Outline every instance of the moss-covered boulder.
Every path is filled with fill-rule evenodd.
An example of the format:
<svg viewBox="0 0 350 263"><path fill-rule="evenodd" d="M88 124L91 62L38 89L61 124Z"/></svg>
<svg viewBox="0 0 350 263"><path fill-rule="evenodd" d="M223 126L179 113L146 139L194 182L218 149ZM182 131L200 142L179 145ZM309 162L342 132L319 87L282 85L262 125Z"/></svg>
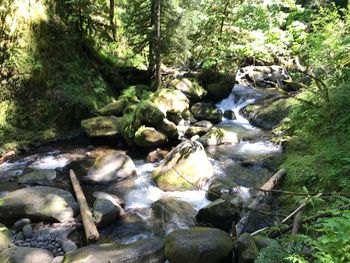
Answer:
<svg viewBox="0 0 350 263"><path fill-rule="evenodd" d="M166 238L165 245L165 256L167 260L172 263L221 263L225 262L232 263L233 247L233 241L230 235L221 230L212 228L197 227L186 230L177 230L173 232Z"/></svg>
<svg viewBox="0 0 350 263"><path fill-rule="evenodd" d="M236 261L239 263L254 263L258 255L258 249L256 245L252 236L248 233L244 233L237 238L234 243L234 248L236 257Z"/></svg>
<svg viewBox="0 0 350 263"><path fill-rule="evenodd" d="M208 95L216 100L220 100L226 98L230 93L232 91L233 85L232 86L223 81L221 81L221 82L209 84L206 87L207 92L208 90Z"/></svg>
<svg viewBox="0 0 350 263"><path fill-rule="evenodd" d="M135 134L135 143L137 146L146 147L156 147L165 143L169 140L168 139L165 133L159 131L152 127L140 127Z"/></svg>
<svg viewBox="0 0 350 263"><path fill-rule="evenodd" d="M210 121L206 121L205 120L197 122L191 126L187 129L185 134L189 137L191 137L195 135L197 135L201 136L206 134L213 126L213 125Z"/></svg>
<svg viewBox="0 0 350 263"><path fill-rule="evenodd" d="M243 114L253 125L265 130L272 130L282 122L288 115L293 106L296 102L296 100L292 98L288 99L281 98L279 99L271 99L263 101L258 104L249 105L242 109L241 111Z"/></svg>
<svg viewBox="0 0 350 263"><path fill-rule="evenodd" d="M9 247L11 243L11 231L7 229L8 228L4 225L0 223L0 252L5 249Z"/></svg>
<svg viewBox="0 0 350 263"><path fill-rule="evenodd" d="M153 103L165 114L168 112L182 113L185 110L189 108L189 102L188 98L184 95L184 93L179 90L163 88L164 89L160 89L154 93L150 96L149 101Z"/></svg>
<svg viewBox="0 0 350 263"><path fill-rule="evenodd" d="M156 124L160 122L164 119L166 115L153 103L146 101L142 101L137 107L135 113L136 114L135 118L137 118L139 122L147 124Z"/></svg>
<svg viewBox="0 0 350 263"><path fill-rule="evenodd" d="M170 152L157 168L153 171L152 176L158 187L166 191L182 191L192 189L196 189L201 186L210 178L214 175L214 169L207 156L203 147L199 142L186 141L181 143Z"/></svg>
<svg viewBox="0 0 350 263"><path fill-rule="evenodd" d="M86 119L81 121L81 126L86 133L89 137L97 137L112 136L116 136L120 134L120 130L122 123L122 118L120 118L113 116L100 116L102 117L97 117Z"/></svg>
<svg viewBox="0 0 350 263"><path fill-rule="evenodd" d="M39 186L33 186L35 187L26 188L13 191L1 198L2 205L0 205L0 219L5 223L13 223L18 220L25 217L31 219L47 221L58 221L63 222L69 220L71 220L78 211L78 205L70 192L64 191L64 190L51 187Z"/></svg>
<svg viewBox="0 0 350 263"><path fill-rule="evenodd" d="M108 226L110 224L117 221L117 219L118 219L125 215L125 213L122 207L117 204L112 202L111 200L103 199L96 199L93 206L93 215L96 225L100 227Z"/></svg>
<svg viewBox="0 0 350 263"><path fill-rule="evenodd" d="M114 243L108 244L92 245L83 247L73 252L66 254L64 258L62 263L105 263L109 262L122 263L142 263L146 262L153 263L163 263L165 259L164 258L164 242L160 239L156 237L145 239L126 245L121 245Z"/></svg>
<svg viewBox="0 0 350 263"><path fill-rule="evenodd" d="M46 169L42 170L36 170L29 173L23 174L19 176L18 177L18 183L27 184L47 185L50 185L52 181L56 178L56 171L53 169Z"/></svg>
<svg viewBox="0 0 350 263"><path fill-rule="evenodd" d="M98 110L98 113L104 116L108 116L113 115L118 116L122 116L125 109L129 104L129 102L125 97L114 102L108 104Z"/></svg>
<svg viewBox="0 0 350 263"><path fill-rule="evenodd" d="M213 128L209 130L209 132L204 135L197 140L202 143L205 146L212 146L224 144L235 144L239 142L238 140L237 133L234 132L224 128L213 127Z"/></svg>
<svg viewBox="0 0 350 263"><path fill-rule="evenodd" d="M222 199L218 199L204 207L200 209L196 216L196 220L200 223L206 225L215 227L227 232L231 231L232 223L238 223L240 216L240 208L229 202Z"/></svg>
<svg viewBox="0 0 350 263"><path fill-rule="evenodd" d="M216 124L222 121L223 113L210 103L202 103L200 102L193 105L192 104L191 111L196 119L199 120L207 120L215 124Z"/></svg>
<svg viewBox="0 0 350 263"><path fill-rule="evenodd" d="M183 79L176 79L171 82L172 86L176 87L174 88L181 91L188 96L191 100L196 101L198 101L202 99L207 93L207 91L195 81L192 81L186 78L181 78Z"/></svg>
<svg viewBox="0 0 350 263"><path fill-rule="evenodd" d="M160 131L165 133L168 137L169 138L178 138L179 136L179 132L177 128L176 124L170 121L166 118L164 118L161 122L156 125L155 128Z"/></svg>

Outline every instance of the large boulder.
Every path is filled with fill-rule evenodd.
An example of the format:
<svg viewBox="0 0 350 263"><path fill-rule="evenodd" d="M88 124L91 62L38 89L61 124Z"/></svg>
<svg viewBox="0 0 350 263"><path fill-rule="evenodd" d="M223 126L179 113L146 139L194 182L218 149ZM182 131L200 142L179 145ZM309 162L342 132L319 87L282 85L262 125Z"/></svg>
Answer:
<svg viewBox="0 0 350 263"><path fill-rule="evenodd" d="M47 250L38 248L20 247L15 247L17 246L3 250L0 254L0 262L9 263L26 263L51 262L54 258L51 252Z"/></svg>
<svg viewBox="0 0 350 263"><path fill-rule="evenodd" d="M56 177L56 171L53 169L46 169L42 170L36 170L32 172L18 176L18 182L24 184L32 184L45 185L49 185L53 179L54 180Z"/></svg>
<svg viewBox="0 0 350 263"><path fill-rule="evenodd" d="M207 93L207 91L196 82L193 82L186 78L181 78L183 79L177 79L173 80L171 84L178 90L182 91L185 94L192 100L197 101L203 98Z"/></svg>
<svg viewBox="0 0 350 263"><path fill-rule="evenodd" d="M85 175L83 178L84 181L92 184L107 184L125 179L132 176L136 176L136 168L134 163L130 157L122 153L118 152L113 152L106 155L98 157L95 162L94 167L89 170L86 177Z"/></svg>
<svg viewBox="0 0 350 263"><path fill-rule="evenodd" d="M11 233L7 228L5 225L0 224L0 251L1 251L9 247L11 243Z"/></svg>
<svg viewBox="0 0 350 263"><path fill-rule="evenodd" d="M204 135L197 140L202 143L205 146L212 146L224 144L235 144L239 142L239 139L236 132L223 128L213 127L213 128L209 130L209 132Z"/></svg>
<svg viewBox="0 0 350 263"><path fill-rule="evenodd" d="M174 198L168 197L164 197L151 205L156 218L160 221L161 227L167 233L176 229L182 228L195 227L195 218L196 212L192 206L188 203Z"/></svg>
<svg viewBox="0 0 350 263"><path fill-rule="evenodd" d="M163 252L164 248L164 242L160 239L156 237L152 237L154 238L144 239L131 244L125 245L119 245L115 243L111 244L92 245L81 248L73 252L66 254L62 263L141 263L145 262L152 263L164 263L164 256Z"/></svg>
<svg viewBox="0 0 350 263"><path fill-rule="evenodd" d="M146 147L156 147L161 145L167 142L168 140L167 135L162 132L159 131L152 127L143 127L143 126L139 128L135 134L135 143L137 146Z"/></svg>
<svg viewBox="0 0 350 263"><path fill-rule="evenodd" d="M123 208L119 205L109 200L105 199L96 199L93 206L93 214L95 221L95 222L99 227L103 227L108 225L114 222L119 218L125 215Z"/></svg>
<svg viewBox="0 0 350 263"><path fill-rule="evenodd" d="M139 122L149 124L156 124L162 121L165 117L166 116L164 112L155 104L148 101L141 101L143 102L139 103L136 109L135 113L137 118Z"/></svg>
<svg viewBox="0 0 350 263"><path fill-rule="evenodd" d="M123 113L125 109L129 104L129 102L127 99L123 98L120 99L114 102L108 104L98 110L99 113L104 116L108 116L113 115L118 116L122 116Z"/></svg>
<svg viewBox="0 0 350 263"><path fill-rule="evenodd" d="M233 246L233 241L230 235L218 229L197 227L187 230L177 230L173 232L166 238L165 245L165 256L167 260L172 263L213 263L232 262Z"/></svg>
<svg viewBox="0 0 350 263"><path fill-rule="evenodd" d="M86 133L89 137L98 137L111 136L115 136L119 135L122 119L114 116L105 117L107 116L100 116L102 117L97 117L86 119L81 121L81 126Z"/></svg>
<svg viewBox="0 0 350 263"><path fill-rule="evenodd" d="M191 111L196 119L201 120L206 120L210 121L215 124L221 122L223 115L223 113L210 103L202 103L200 102L193 105L192 104Z"/></svg>
<svg viewBox="0 0 350 263"><path fill-rule="evenodd" d="M221 199L217 199L208 205L199 210L198 214L196 216L197 221L202 224L204 224L218 228L228 232L230 231L233 222L236 223L240 220L240 208L232 204L228 201Z"/></svg>
<svg viewBox="0 0 350 263"><path fill-rule="evenodd" d="M203 147L199 142L186 141L181 143L171 151L156 169L152 173L152 177L159 188L166 191L182 191L192 189L196 189L201 186L210 178L214 175L214 169L207 156Z"/></svg>
<svg viewBox="0 0 350 263"><path fill-rule="evenodd" d="M164 132L169 138L178 138L179 136L179 132L176 124L172 122L166 118L164 118L161 122L157 124L155 128L160 131Z"/></svg>
<svg viewBox="0 0 350 263"><path fill-rule="evenodd" d="M189 101L187 97L179 90L177 90L162 88L164 89L160 89L152 95L149 99L150 102L152 102L157 105L157 106L162 112L166 114L168 112L179 112L181 113L185 110L189 108Z"/></svg>
<svg viewBox="0 0 350 263"><path fill-rule="evenodd" d="M282 99L284 98L276 99L275 98L271 99L265 100L257 104L253 104L247 106L241 110L242 113L253 125L265 130L271 130L280 124L288 115L293 106L296 102L296 100L292 98L288 99Z"/></svg>
<svg viewBox="0 0 350 263"><path fill-rule="evenodd" d="M190 137L197 135L201 136L206 134L213 126L213 124L209 121L204 120L202 121L197 122L191 126L187 129L185 134Z"/></svg>
<svg viewBox="0 0 350 263"><path fill-rule="evenodd" d="M43 186L35 186L28 188L20 189L9 193L2 198L2 205L0 205L0 221L5 222L12 223L19 219L26 217L31 219L40 220L58 221L62 222L71 220L78 211L78 205L70 192L55 188Z"/></svg>
<svg viewBox="0 0 350 263"><path fill-rule="evenodd" d="M231 84L231 85L225 82L225 81L221 81L217 83L212 83L207 85L206 88L207 91L209 96L217 101L225 98L229 95L234 85L234 83Z"/></svg>

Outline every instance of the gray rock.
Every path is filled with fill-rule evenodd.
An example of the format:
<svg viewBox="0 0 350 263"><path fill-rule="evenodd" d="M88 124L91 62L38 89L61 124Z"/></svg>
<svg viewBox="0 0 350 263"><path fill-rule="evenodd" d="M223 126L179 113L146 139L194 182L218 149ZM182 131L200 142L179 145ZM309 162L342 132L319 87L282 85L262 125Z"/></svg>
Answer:
<svg viewBox="0 0 350 263"><path fill-rule="evenodd" d="M100 227L106 226L114 222L119 218L125 215L125 213L121 206L118 205L120 204L115 204L110 201L111 200L102 199L98 199L94 201L93 211L93 215L95 219L95 223Z"/></svg>
<svg viewBox="0 0 350 263"><path fill-rule="evenodd" d="M136 169L135 165L130 157L122 153L118 152L113 152L104 156L98 157L95 162L95 164L93 168L89 170L87 176L83 177L83 180L88 183L95 184L107 184L125 179L132 176L136 176Z"/></svg>
<svg viewBox="0 0 350 263"><path fill-rule="evenodd" d="M24 240L23 232L19 232L19 234L18 232L15 238L16 241Z"/></svg>
<svg viewBox="0 0 350 263"><path fill-rule="evenodd" d="M196 119L201 120L207 120L215 124L221 122L223 115L224 114L213 105L209 103L203 103L199 102L191 106L191 111Z"/></svg>
<svg viewBox="0 0 350 263"><path fill-rule="evenodd" d="M238 237L239 238L235 240L234 245L235 252L237 261L239 263L254 263L254 262L258 255L258 249L254 241L253 237L251 237L251 235L247 233L244 233Z"/></svg>
<svg viewBox="0 0 350 263"><path fill-rule="evenodd" d="M103 192L94 192L93 195L94 198L99 199L103 199L111 201L114 205L115 204L119 205L123 207L125 206L125 201L121 198L115 195Z"/></svg>
<svg viewBox="0 0 350 263"><path fill-rule="evenodd" d="M0 207L0 217L5 222L14 222L20 218L27 217L31 219L44 220L57 220L62 222L64 221L71 220L78 211L78 205L70 192L55 188L42 186L35 186L33 187L20 189L9 193L3 197L3 203Z"/></svg>
<svg viewBox="0 0 350 263"><path fill-rule="evenodd" d="M70 251L75 251L77 248L76 244L72 241L70 240L65 241L62 245L62 248L65 253L72 252Z"/></svg>
<svg viewBox="0 0 350 263"><path fill-rule="evenodd" d="M24 226L30 224L31 222L31 220L27 218L23 218L15 222L13 227L15 231L22 231Z"/></svg>
<svg viewBox="0 0 350 263"><path fill-rule="evenodd" d="M196 263L212 263L231 262L233 251L233 241L229 234L217 229L199 227L186 230L177 230L169 234L165 242L165 256L167 260L172 263L183 263L187 262Z"/></svg>
<svg viewBox="0 0 350 263"><path fill-rule="evenodd" d="M63 260L63 256L56 256L52 261L51 263L61 263Z"/></svg>
<svg viewBox="0 0 350 263"><path fill-rule="evenodd" d="M236 117L235 113L231 110L227 110L223 113L225 114L223 115L226 119L231 120L235 120L236 118Z"/></svg>
<svg viewBox="0 0 350 263"><path fill-rule="evenodd" d="M79 249L73 252L66 254L64 258L63 263L83 263L87 262L92 263L111 262L126 263L163 263L165 259L163 254L164 244L162 240L156 237L152 237L154 238L144 239L131 244L125 245L119 245L114 243L110 244L94 245L87 246Z"/></svg>
<svg viewBox="0 0 350 263"><path fill-rule="evenodd" d="M24 238L28 239L29 237L29 242L31 237L32 239L33 234L33 229L31 225L29 224L28 224L24 226L23 229L23 234Z"/></svg>
<svg viewBox="0 0 350 263"><path fill-rule="evenodd" d="M109 116L107 117L97 117L84 120L81 121L81 125L83 129L87 134L90 137L113 136L116 136L120 134L120 129L122 118L118 118L114 116Z"/></svg>
<svg viewBox="0 0 350 263"><path fill-rule="evenodd" d="M37 248L17 247L12 247L2 251L0 254L0 262L22 263L36 263L40 262L44 263L48 262L48 263L52 261L53 257L52 253L46 250Z"/></svg>
<svg viewBox="0 0 350 263"><path fill-rule="evenodd" d="M49 185L53 179L54 180L56 177L56 171L53 169L49 169L47 170L37 170L27 174L23 174L18 177L18 182L24 184L32 184L45 185Z"/></svg>

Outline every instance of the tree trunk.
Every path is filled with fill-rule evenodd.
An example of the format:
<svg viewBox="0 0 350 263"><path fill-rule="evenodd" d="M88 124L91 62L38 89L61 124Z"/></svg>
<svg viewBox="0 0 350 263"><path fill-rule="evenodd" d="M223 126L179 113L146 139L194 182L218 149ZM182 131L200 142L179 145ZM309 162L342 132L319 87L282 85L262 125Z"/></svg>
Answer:
<svg viewBox="0 0 350 263"><path fill-rule="evenodd" d="M155 62L156 66L155 70L154 79L156 89L160 88L161 82L161 60L160 55L161 43L161 0L156 0L155 5L155 13L154 11L155 16L154 20L155 24Z"/></svg>
<svg viewBox="0 0 350 263"><path fill-rule="evenodd" d="M79 205L81 217L84 225L85 233L87 241L88 244L97 241L99 238L99 234L93 219L92 214L90 210L83 192L78 180L73 170L70 170L70 177L71 181L75 194L77 200Z"/></svg>
<svg viewBox="0 0 350 263"><path fill-rule="evenodd" d="M116 27L114 21L114 14L115 2L114 0L110 0L109 12L109 16L110 24L112 35L114 42L116 39Z"/></svg>

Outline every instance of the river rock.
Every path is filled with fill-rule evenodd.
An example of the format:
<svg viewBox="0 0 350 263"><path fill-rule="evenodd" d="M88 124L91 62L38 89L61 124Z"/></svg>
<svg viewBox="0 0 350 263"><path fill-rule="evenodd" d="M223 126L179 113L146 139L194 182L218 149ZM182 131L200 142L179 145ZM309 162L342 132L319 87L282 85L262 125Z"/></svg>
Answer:
<svg viewBox="0 0 350 263"><path fill-rule="evenodd" d="M93 192L93 197L97 199L103 199L111 201L114 205L118 205L122 207L126 206L125 205L125 201L121 198L115 195L103 192Z"/></svg>
<svg viewBox="0 0 350 263"><path fill-rule="evenodd" d="M161 145L167 142L169 140L168 139L165 133L159 131L152 127L140 127L135 134L135 144L142 147L156 147Z"/></svg>
<svg viewBox="0 0 350 263"><path fill-rule="evenodd" d="M96 159L94 167L89 170L87 176L83 177L83 181L93 184L107 184L125 179L132 176L136 176L136 168L134 163L130 157L122 153L118 152L113 152L106 155L101 156Z"/></svg>
<svg viewBox="0 0 350 263"><path fill-rule="evenodd" d="M108 116L113 115L117 116L121 116L123 113L126 107L128 106L129 102L127 99L123 98L120 99L114 102L108 104L98 110L98 111L101 115Z"/></svg>
<svg viewBox="0 0 350 263"><path fill-rule="evenodd" d="M166 191L182 191L192 189L196 189L201 186L210 178L214 175L214 169L207 156L203 147L199 142L193 141L186 141L181 143L171 151L155 170L152 173L152 177L159 188Z"/></svg>
<svg viewBox="0 0 350 263"><path fill-rule="evenodd" d="M67 253L77 250L77 246L76 245L73 241L69 240L67 240L62 243L62 248L65 253Z"/></svg>
<svg viewBox="0 0 350 263"><path fill-rule="evenodd" d="M44 170L37 170L27 174L23 174L18 177L18 182L24 184L33 184L46 185L52 183L50 182L56 178L56 171L53 169L46 169Z"/></svg>
<svg viewBox="0 0 350 263"><path fill-rule="evenodd" d="M48 263L52 261L53 259L53 255L48 250L37 248L21 247L17 247L16 246L3 250L0 254L0 262L19 263L29 263L48 262Z"/></svg>
<svg viewBox="0 0 350 263"><path fill-rule="evenodd" d="M167 260L172 263L213 263L230 262L232 261L233 247L233 240L228 234L218 229L197 227L186 230L177 230L169 234L165 242L165 256Z"/></svg>
<svg viewBox="0 0 350 263"><path fill-rule="evenodd" d="M223 230L227 232L231 231L232 224L233 222L237 223L240 218L240 208L232 204L228 201L221 199L219 199L214 201L208 205L199 210L198 215L197 213L196 218L199 223L209 225Z"/></svg>
<svg viewBox="0 0 350 263"><path fill-rule="evenodd" d="M51 263L61 263L62 262L64 257L62 256L56 256L52 261Z"/></svg>
<svg viewBox="0 0 350 263"><path fill-rule="evenodd" d="M230 83L228 83L225 81L221 81L217 83L212 83L207 85L206 88L206 89L208 92L209 97L212 98L217 101L226 98L230 93L234 85L234 81Z"/></svg>
<svg viewBox="0 0 350 263"><path fill-rule="evenodd" d="M115 243L108 244L94 245L87 246L79 249L73 252L66 254L64 257L63 263L105 263L109 262L128 263L163 263L164 261L163 248L164 250L164 242L160 239L156 237L144 239L131 244L125 245L119 245Z"/></svg>
<svg viewBox="0 0 350 263"><path fill-rule="evenodd" d="M81 126L88 136L91 137L117 136L120 132L121 122L122 124L122 118L113 116L101 116L83 120L81 122Z"/></svg>
<svg viewBox="0 0 350 263"><path fill-rule="evenodd" d="M236 117L235 113L231 110L227 110L223 113L225 114L223 115L226 119L231 120L235 120L236 118Z"/></svg>
<svg viewBox="0 0 350 263"><path fill-rule="evenodd" d="M19 220L14 223L13 228L16 231L22 231L23 227L26 225L30 224L31 222L32 221L28 218L23 218Z"/></svg>
<svg viewBox="0 0 350 263"><path fill-rule="evenodd" d="M178 138L179 136L179 132L175 123L172 122L165 118L162 121L156 125L155 128L160 131L165 133L169 138Z"/></svg>
<svg viewBox="0 0 350 263"><path fill-rule="evenodd" d="M25 217L38 220L55 220L63 222L72 219L78 210L78 205L70 192L55 188L43 186L36 186L28 188L20 189L9 193L3 197L3 203L0 207L0 219L7 222L12 223L21 218Z"/></svg>
<svg viewBox="0 0 350 263"><path fill-rule="evenodd" d="M190 137L197 135L201 136L207 133L213 126L213 124L209 121L204 120L202 121L196 122L195 124L189 127L186 131L186 135Z"/></svg>
<svg viewBox="0 0 350 263"><path fill-rule="evenodd" d="M189 101L187 97L179 90L168 89L166 88L162 88L153 93L149 99L149 101L153 103L165 114L169 112L177 113L181 113L187 109L189 108Z"/></svg>
<svg viewBox="0 0 350 263"><path fill-rule="evenodd" d="M191 100L196 101L198 101L202 99L207 93L207 91L196 82L193 82L186 78L181 78L183 79L176 79L171 82L172 86L181 91L188 96Z"/></svg>
<svg viewBox="0 0 350 263"><path fill-rule="evenodd" d="M0 251L1 251L9 247L11 243L11 231L7 229L6 225L0 224Z"/></svg>
<svg viewBox="0 0 350 263"><path fill-rule="evenodd" d="M164 150L158 148L155 150L150 152L147 156L146 161L152 163L158 162L162 160L166 157L169 152L170 151Z"/></svg>
<svg viewBox="0 0 350 263"><path fill-rule="evenodd" d="M168 197L164 197L151 205L153 212L154 210L155 217L159 220L162 227L160 228L165 230L166 234L176 229L182 228L186 228L195 226L195 218L196 212L192 206L188 203L174 198Z"/></svg>
<svg viewBox="0 0 350 263"><path fill-rule="evenodd" d="M236 144L240 141L239 140L236 133L233 131L228 130L230 129L214 127L213 128L209 130L209 132L199 138L198 141L202 143L205 146L214 146L224 144Z"/></svg>
<svg viewBox="0 0 350 263"><path fill-rule="evenodd" d="M24 239L31 238L32 238L33 234L33 229L31 225L29 224L28 224L24 226L23 229L23 233Z"/></svg>
<svg viewBox="0 0 350 263"><path fill-rule="evenodd" d="M223 113L210 103L204 103L200 102L193 105L192 104L191 111L196 119L201 120L207 120L215 124L216 124L222 121Z"/></svg>
<svg viewBox="0 0 350 263"><path fill-rule="evenodd" d="M246 233L244 233L237 238L234 243L234 248L236 257L236 261L239 263L254 263L254 262L258 255L258 249L255 243L253 238L250 234Z"/></svg>
<svg viewBox="0 0 350 263"><path fill-rule="evenodd" d="M95 221L96 224L100 227L106 226L112 223L118 219L119 218L125 215L125 213L121 206L118 205L120 204L116 204L109 200L103 199L98 199L94 201L93 210L93 214Z"/></svg>

